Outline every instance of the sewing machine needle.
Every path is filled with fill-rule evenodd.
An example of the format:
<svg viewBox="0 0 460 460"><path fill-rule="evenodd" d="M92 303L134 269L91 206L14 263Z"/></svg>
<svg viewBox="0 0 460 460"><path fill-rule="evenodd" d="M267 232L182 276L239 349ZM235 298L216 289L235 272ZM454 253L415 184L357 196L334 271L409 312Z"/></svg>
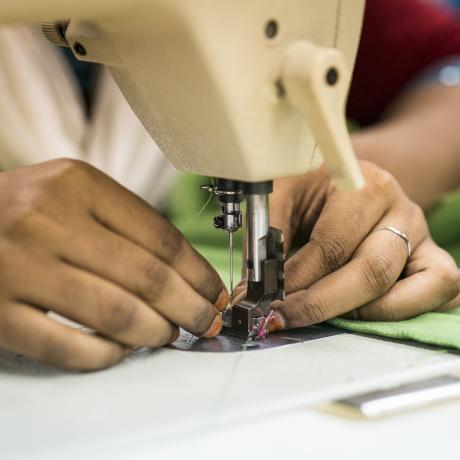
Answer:
<svg viewBox="0 0 460 460"><path fill-rule="evenodd" d="M233 293L233 234L230 230L230 232L228 232L229 254L230 266L230 295L234 294Z"/></svg>

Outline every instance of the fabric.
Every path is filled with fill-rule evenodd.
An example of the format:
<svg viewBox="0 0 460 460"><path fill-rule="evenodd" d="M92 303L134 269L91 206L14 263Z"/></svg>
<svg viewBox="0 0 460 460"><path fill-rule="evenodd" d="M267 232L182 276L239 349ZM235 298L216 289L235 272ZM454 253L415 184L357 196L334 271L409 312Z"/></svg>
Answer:
<svg viewBox="0 0 460 460"><path fill-rule="evenodd" d="M331 319L328 323L340 328L356 333L376 335L399 340L411 340L423 343L442 347L460 349L460 307L449 312L441 313L426 313L408 320L393 322L372 322L349 320L339 318Z"/></svg>
<svg viewBox="0 0 460 460"><path fill-rule="evenodd" d="M457 265L460 266L460 189L459 191L448 194L431 210L427 217L429 228L434 240L442 247L449 252L456 261Z"/></svg>
<svg viewBox="0 0 460 460"><path fill-rule="evenodd" d="M86 117L86 106L79 83L61 50L47 41L39 30L33 27L21 25L17 26L2 26L0 32L0 170L6 170L23 165L36 163L62 157L84 160L104 171L128 188L156 206L160 204L167 192L176 172L147 133L127 103L107 71L101 68L96 95L93 102L91 120Z"/></svg>
<svg viewBox="0 0 460 460"><path fill-rule="evenodd" d="M413 78L437 62L455 56L460 56L460 22L452 13L435 5L431 5L422 0L367 0L362 35L353 76L347 110L348 116L364 126L374 123L381 117L386 108L398 95Z"/></svg>

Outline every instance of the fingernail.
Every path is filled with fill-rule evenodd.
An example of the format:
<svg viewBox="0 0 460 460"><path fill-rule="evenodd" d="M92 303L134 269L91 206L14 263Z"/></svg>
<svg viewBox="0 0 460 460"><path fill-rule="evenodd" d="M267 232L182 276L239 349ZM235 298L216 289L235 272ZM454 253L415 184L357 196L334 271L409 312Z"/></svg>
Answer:
<svg viewBox="0 0 460 460"><path fill-rule="evenodd" d="M219 295L217 299L214 304L216 308L220 311L221 311L225 310L230 300L230 297L226 289L223 289Z"/></svg>
<svg viewBox="0 0 460 460"><path fill-rule="evenodd" d="M209 329L201 336L204 338L212 338L218 335L220 332L222 328L222 319L220 314L218 315L217 315Z"/></svg>
<svg viewBox="0 0 460 460"><path fill-rule="evenodd" d="M282 318L280 314L275 312L274 315L268 325L268 329L270 332L274 332L285 328L285 322L283 318Z"/></svg>

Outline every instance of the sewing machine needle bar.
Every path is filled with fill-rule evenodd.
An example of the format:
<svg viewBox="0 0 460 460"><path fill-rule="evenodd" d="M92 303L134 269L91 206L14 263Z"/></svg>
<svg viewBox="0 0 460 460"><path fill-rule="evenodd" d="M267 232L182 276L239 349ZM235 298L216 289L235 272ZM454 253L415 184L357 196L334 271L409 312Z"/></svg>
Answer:
<svg viewBox="0 0 460 460"><path fill-rule="evenodd" d="M234 284L233 277L233 234L230 230L228 233L229 252L230 268L230 293L232 296L233 292L233 282Z"/></svg>

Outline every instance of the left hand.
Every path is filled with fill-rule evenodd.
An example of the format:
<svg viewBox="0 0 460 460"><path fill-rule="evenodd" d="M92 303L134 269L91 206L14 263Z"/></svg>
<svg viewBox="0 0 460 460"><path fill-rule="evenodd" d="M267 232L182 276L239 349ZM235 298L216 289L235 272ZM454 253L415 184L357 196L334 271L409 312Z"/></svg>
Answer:
<svg viewBox="0 0 460 460"><path fill-rule="evenodd" d="M285 239L285 252L289 252L294 240L304 245L285 262L286 301L274 301L275 318L271 325L271 330L300 327L321 322L340 315L362 320L391 321L406 319L428 311L453 306L459 293L459 272L451 256L435 244L431 238L422 210L408 198L391 175L371 163L360 162L366 181L366 186L358 192L338 192L324 167L300 177L277 180L271 197L270 212L270 224L284 231ZM383 226L395 227L407 235L412 247L412 254L408 258L408 246L402 238L388 230L374 231Z"/></svg>

